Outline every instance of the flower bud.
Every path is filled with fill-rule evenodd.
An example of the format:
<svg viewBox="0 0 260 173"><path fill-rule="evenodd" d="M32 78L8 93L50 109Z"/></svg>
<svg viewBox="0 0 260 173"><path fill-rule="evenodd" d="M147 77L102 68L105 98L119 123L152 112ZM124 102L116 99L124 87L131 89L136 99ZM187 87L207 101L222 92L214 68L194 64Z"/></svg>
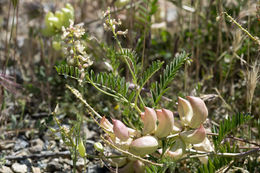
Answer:
<svg viewBox="0 0 260 173"><path fill-rule="evenodd" d="M193 115L189 125L192 128L198 128L206 119L208 115L208 111L206 106L203 100L198 97L189 96L187 97L192 107L193 113Z"/></svg>
<svg viewBox="0 0 260 173"><path fill-rule="evenodd" d="M103 116L101 120L100 121L100 125L103 129L104 127L104 131L105 130L108 132L113 133L113 125Z"/></svg>
<svg viewBox="0 0 260 173"><path fill-rule="evenodd" d="M204 140L206 136L206 132L205 129L202 124L201 125L198 129L194 130L185 131L180 133L180 137L186 142L192 144L196 144L200 143Z"/></svg>
<svg viewBox="0 0 260 173"><path fill-rule="evenodd" d="M94 145L95 150L97 150L99 152L103 153L104 152L104 148L102 144L99 142L98 142L94 143Z"/></svg>
<svg viewBox="0 0 260 173"><path fill-rule="evenodd" d="M78 150L79 154L81 157L85 157L86 151L85 147L82 140L80 138L80 141L78 145Z"/></svg>
<svg viewBox="0 0 260 173"><path fill-rule="evenodd" d="M129 152L134 153L132 154L143 156L147 154L150 154L156 151L158 147L158 142L156 138L152 136L144 136L134 140L131 144L129 148Z"/></svg>
<svg viewBox="0 0 260 173"><path fill-rule="evenodd" d="M181 158L185 152L186 146L185 144L182 140L178 138L173 145L173 146L170 150L166 151L165 155L172 158L173 160L177 160Z"/></svg>
<svg viewBox="0 0 260 173"><path fill-rule="evenodd" d="M203 142L196 144L193 145L195 149L201 151L210 152L214 151L214 149L211 144L208 138L206 137Z"/></svg>
<svg viewBox="0 0 260 173"><path fill-rule="evenodd" d="M178 97L178 111L180 118L181 122L185 125L188 125L190 122L192 118L193 114L192 106L191 105L187 100L180 97Z"/></svg>
<svg viewBox="0 0 260 173"><path fill-rule="evenodd" d="M128 130L128 128L119 120L112 119L114 120L112 120L113 122L113 131L116 137L120 139L121 140L126 141L130 136Z"/></svg>
<svg viewBox="0 0 260 173"><path fill-rule="evenodd" d="M141 113L141 118L144 124L143 130L142 131L143 135L149 134L154 132L156 129L156 120L157 122L156 112L151 108L145 107L145 112L143 113Z"/></svg>
<svg viewBox="0 0 260 173"><path fill-rule="evenodd" d="M165 137L169 135L173 129L174 121L173 113L170 111L166 109L161 109L163 110L156 110L157 116L159 123L157 128L155 132L155 136L160 137L158 138L162 138Z"/></svg>

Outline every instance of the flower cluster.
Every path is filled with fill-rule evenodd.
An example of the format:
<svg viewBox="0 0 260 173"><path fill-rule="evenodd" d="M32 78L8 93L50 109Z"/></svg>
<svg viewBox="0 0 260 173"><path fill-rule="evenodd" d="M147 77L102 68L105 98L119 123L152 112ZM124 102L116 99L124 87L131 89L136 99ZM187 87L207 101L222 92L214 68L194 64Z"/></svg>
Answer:
<svg viewBox="0 0 260 173"><path fill-rule="evenodd" d="M105 19L107 16L107 19L106 19L104 24L103 25L103 26L106 31L110 31L111 30L113 32L114 36L121 35L126 36L128 33L128 29L124 30L126 31L120 31L122 30L115 31L117 30L116 27L121 25L122 23L120 19L119 20L113 19L111 19L110 12L111 14L110 9L109 7L106 12L103 12L103 16Z"/></svg>
<svg viewBox="0 0 260 173"><path fill-rule="evenodd" d="M71 65L77 66L78 67L82 70L85 68L89 67L93 62L88 55L85 50L86 48L83 41L81 39L82 37L85 33L85 29L80 25L74 25L74 21L70 20L70 24L68 28L62 27L62 30L63 32L62 37L61 37L64 43L63 51L65 54L67 58L67 62Z"/></svg>
<svg viewBox="0 0 260 173"><path fill-rule="evenodd" d="M172 111L165 109L161 109L155 110L151 108L145 107L145 111L140 115L143 122L143 128L141 132L135 130L127 127L119 120L113 119L111 124L104 116L100 122L101 126L109 136L109 141L119 148L141 157L153 153L157 151L162 154L161 144L160 140L168 138L169 139L174 135L174 145L163 153L165 157L170 157L174 160L177 160L185 156L186 149L193 148L200 151L211 152L214 150L209 140L206 136L206 131L203 125L208 115L208 111L204 101L197 97L189 96L188 95L187 100L179 97L178 102L178 112L181 120L175 120ZM127 163L124 157L124 162L120 162L118 166L133 164L133 161ZM202 163L207 163L208 158L205 156L199 158Z"/></svg>

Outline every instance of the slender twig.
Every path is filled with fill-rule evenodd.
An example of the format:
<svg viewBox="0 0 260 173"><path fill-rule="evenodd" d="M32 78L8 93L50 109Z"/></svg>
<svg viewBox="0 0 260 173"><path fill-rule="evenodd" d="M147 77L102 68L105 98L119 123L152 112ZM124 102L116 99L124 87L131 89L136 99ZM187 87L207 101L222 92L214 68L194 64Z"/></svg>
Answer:
<svg viewBox="0 0 260 173"><path fill-rule="evenodd" d="M249 31L244 28L235 20L234 20L232 16L230 16L227 12L223 12L220 14L225 14L228 18L229 19L235 24L244 32L254 41L260 46L260 42L259 38L250 34Z"/></svg>
<svg viewBox="0 0 260 173"><path fill-rule="evenodd" d="M99 113L94 110L83 98L81 94L80 95L79 91L73 88L68 85L65 86L78 98L81 102L85 104L85 106L99 118L101 119L102 117Z"/></svg>
<svg viewBox="0 0 260 173"><path fill-rule="evenodd" d="M240 158L245 157L252 154L259 154L260 150L260 148L256 148L245 152L237 153L223 153L207 152L199 151L192 149L187 149L186 151L190 153L198 154L206 156L212 155L226 157L238 157ZM201 155L200 157L202 157Z"/></svg>
<svg viewBox="0 0 260 173"><path fill-rule="evenodd" d="M227 138L233 139L236 140L250 144L252 144L260 147L260 144L246 140L246 139L239 138L231 136L227 136Z"/></svg>
<svg viewBox="0 0 260 173"><path fill-rule="evenodd" d="M127 5L123 7L118 9L113 10L112 9L110 13L113 14L120 12L124 10L127 10L136 6L143 2L143 0L139 0L141 1L138 1L134 3L130 3ZM85 21L85 25L89 25L96 22L103 20L103 19L104 18L100 17L98 18L97 18L93 20L86 22Z"/></svg>
<svg viewBox="0 0 260 173"><path fill-rule="evenodd" d="M228 136L225 138L228 138L236 140L250 144L257 145L255 146L260 146L260 144L253 142L249 141L245 139L240 138L232 136ZM207 135L215 136L219 136L218 135L217 133L207 133Z"/></svg>

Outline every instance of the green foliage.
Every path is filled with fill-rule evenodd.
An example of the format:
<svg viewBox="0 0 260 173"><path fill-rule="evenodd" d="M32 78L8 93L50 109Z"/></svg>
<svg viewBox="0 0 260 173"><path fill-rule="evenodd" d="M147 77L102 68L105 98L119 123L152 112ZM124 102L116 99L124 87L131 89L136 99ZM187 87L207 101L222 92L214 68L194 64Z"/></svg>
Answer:
<svg viewBox="0 0 260 173"><path fill-rule="evenodd" d="M95 74L94 71L90 71L90 73L86 73L90 80L96 84L112 92L120 98L129 97L128 92L129 85L126 81L124 77L116 76L111 73L102 73ZM131 93L130 94L131 96Z"/></svg>
<svg viewBox="0 0 260 173"><path fill-rule="evenodd" d="M134 79L132 80L135 80L135 82L138 77L137 75L138 75L140 67L140 64L138 62L139 58L137 54L134 50L126 49L122 49L122 52L121 50L120 55L126 57L129 62L130 60L131 66L131 68L130 66L132 73L132 75Z"/></svg>
<svg viewBox="0 0 260 173"><path fill-rule="evenodd" d="M111 95L109 96L114 96L114 98L122 101L128 102L126 98L130 99L131 102L132 96L130 95L134 95L130 92L128 92L129 85L126 81L124 77L116 76L112 73L102 73L95 74L93 70L89 72L80 72L80 71L77 67L66 65L59 65L55 67L58 74L67 77L78 80L82 80L81 82L86 83L90 83L96 87L101 87L106 90L110 93L115 95ZM80 79L81 73L85 73L85 78L81 79ZM107 92L104 93L107 94Z"/></svg>
<svg viewBox="0 0 260 173"><path fill-rule="evenodd" d="M236 131L238 127L247 122L252 118L249 114L238 113L221 122L219 128L217 129L218 128L214 125L212 131L219 134L217 136L213 136L213 140L215 147L216 151L222 153L232 153L239 152L237 146L234 144L231 148L230 143L226 142L227 143L221 144L221 143L226 136L228 134ZM202 172L211 173L215 172L216 170L220 170L226 167L233 159L229 157L215 156L209 159L208 165L204 165L199 168L198 172Z"/></svg>
<svg viewBox="0 0 260 173"><path fill-rule="evenodd" d="M12 3L14 8L16 8L19 1L20 0L11 0Z"/></svg>
<svg viewBox="0 0 260 173"><path fill-rule="evenodd" d="M172 81L176 75L178 71L182 66L185 62L189 60L188 55L187 53L183 52L179 54L178 54L169 65L167 65L161 76L160 74L160 83L156 82L155 83L152 90L152 94L154 105L155 107L159 102L164 93L168 90L168 86Z"/></svg>
<svg viewBox="0 0 260 173"><path fill-rule="evenodd" d="M221 145L219 145L221 142L226 136L228 134L231 132L234 132L238 127L247 122L252 118L249 114L238 113L238 114L233 115L232 117L228 117L228 119L226 119L220 123L220 125L218 129L218 131L216 126L213 126L212 132L213 131L214 133L218 133L218 136L213 136L213 139L215 147L217 148Z"/></svg>
<svg viewBox="0 0 260 173"><path fill-rule="evenodd" d="M164 62L158 61L153 61L150 67L149 67L145 70L141 79L140 80L139 85L140 83L140 88L144 88L143 87L156 72L162 67L163 63Z"/></svg>
<svg viewBox="0 0 260 173"><path fill-rule="evenodd" d="M225 168L225 167L234 159L230 157L214 156L215 157L211 157L211 160L210 158L207 165L205 165L205 164L199 167L198 172L205 173L203 172L209 173L213 173L217 171L215 170L221 170ZM233 153L238 152L238 148L234 145L231 147L229 143L224 143L226 144L220 145L219 150L220 153Z"/></svg>
<svg viewBox="0 0 260 173"><path fill-rule="evenodd" d="M55 68L58 74L61 75L68 76L75 79L79 79L80 75L80 72L78 68L73 66L70 66L66 64L67 65L60 64L62 65L59 65L55 66Z"/></svg>
<svg viewBox="0 0 260 173"><path fill-rule="evenodd" d="M137 11L138 15L136 17L141 24L142 24L141 26L147 25L150 26L151 24L151 16L156 13L158 6L157 2L159 1L157 0L142 0L142 2L138 7L138 13Z"/></svg>

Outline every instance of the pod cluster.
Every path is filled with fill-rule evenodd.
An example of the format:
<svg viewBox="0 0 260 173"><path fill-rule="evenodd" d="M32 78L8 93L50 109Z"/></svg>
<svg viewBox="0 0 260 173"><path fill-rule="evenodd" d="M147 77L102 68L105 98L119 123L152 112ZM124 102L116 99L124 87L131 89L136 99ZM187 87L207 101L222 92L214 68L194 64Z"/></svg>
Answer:
<svg viewBox="0 0 260 173"><path fill-rule="evenodd" d="M142 157L148 154L152 154L156 152L162 153L161 145L161 140L167 138L173 140L174 144L164 152L164 157L170 157L174 160L177 160L185 156L186 148L193 148L200 151L212 152L214 150L209 140L206 136L206 131L203 125L208 115L208 111L204 101L197 97L189 96L188 95L187 100L180 97L178 99L178 111L180 118L179 120L175 120L172 111L165 109L154 110L153 108L145 107L144 113L141 113L141 119L143 122L143 127L141 132L135 130L127 127L124 123L119 120L113 119L111 124L104 116L101 120L100 125L109 135L109 141L119 148ZM120 164L116 165L123 169L131 164L138 164L131 158L125 158L120 160ZM200 157L200 161L206 164L208 159L206 155L205 157ZM144 166L140 166L140 170L133 170L129 172L137 172L143 170L144 172ZM139 160L138 163L142 165Z"/></svg>
<svg viewBox="0 0 260 173"><path fill-rule="evenodd" d="M70 20L74 21L74 9L72 5L68 3L67 3L65 7L60 10L57 10L55 13L49 12L45 15L45 27L43 31L43 34L47 36L52 36L56 34L57 32L61 31L62 27L68 27L70 24Z"/></svg>

